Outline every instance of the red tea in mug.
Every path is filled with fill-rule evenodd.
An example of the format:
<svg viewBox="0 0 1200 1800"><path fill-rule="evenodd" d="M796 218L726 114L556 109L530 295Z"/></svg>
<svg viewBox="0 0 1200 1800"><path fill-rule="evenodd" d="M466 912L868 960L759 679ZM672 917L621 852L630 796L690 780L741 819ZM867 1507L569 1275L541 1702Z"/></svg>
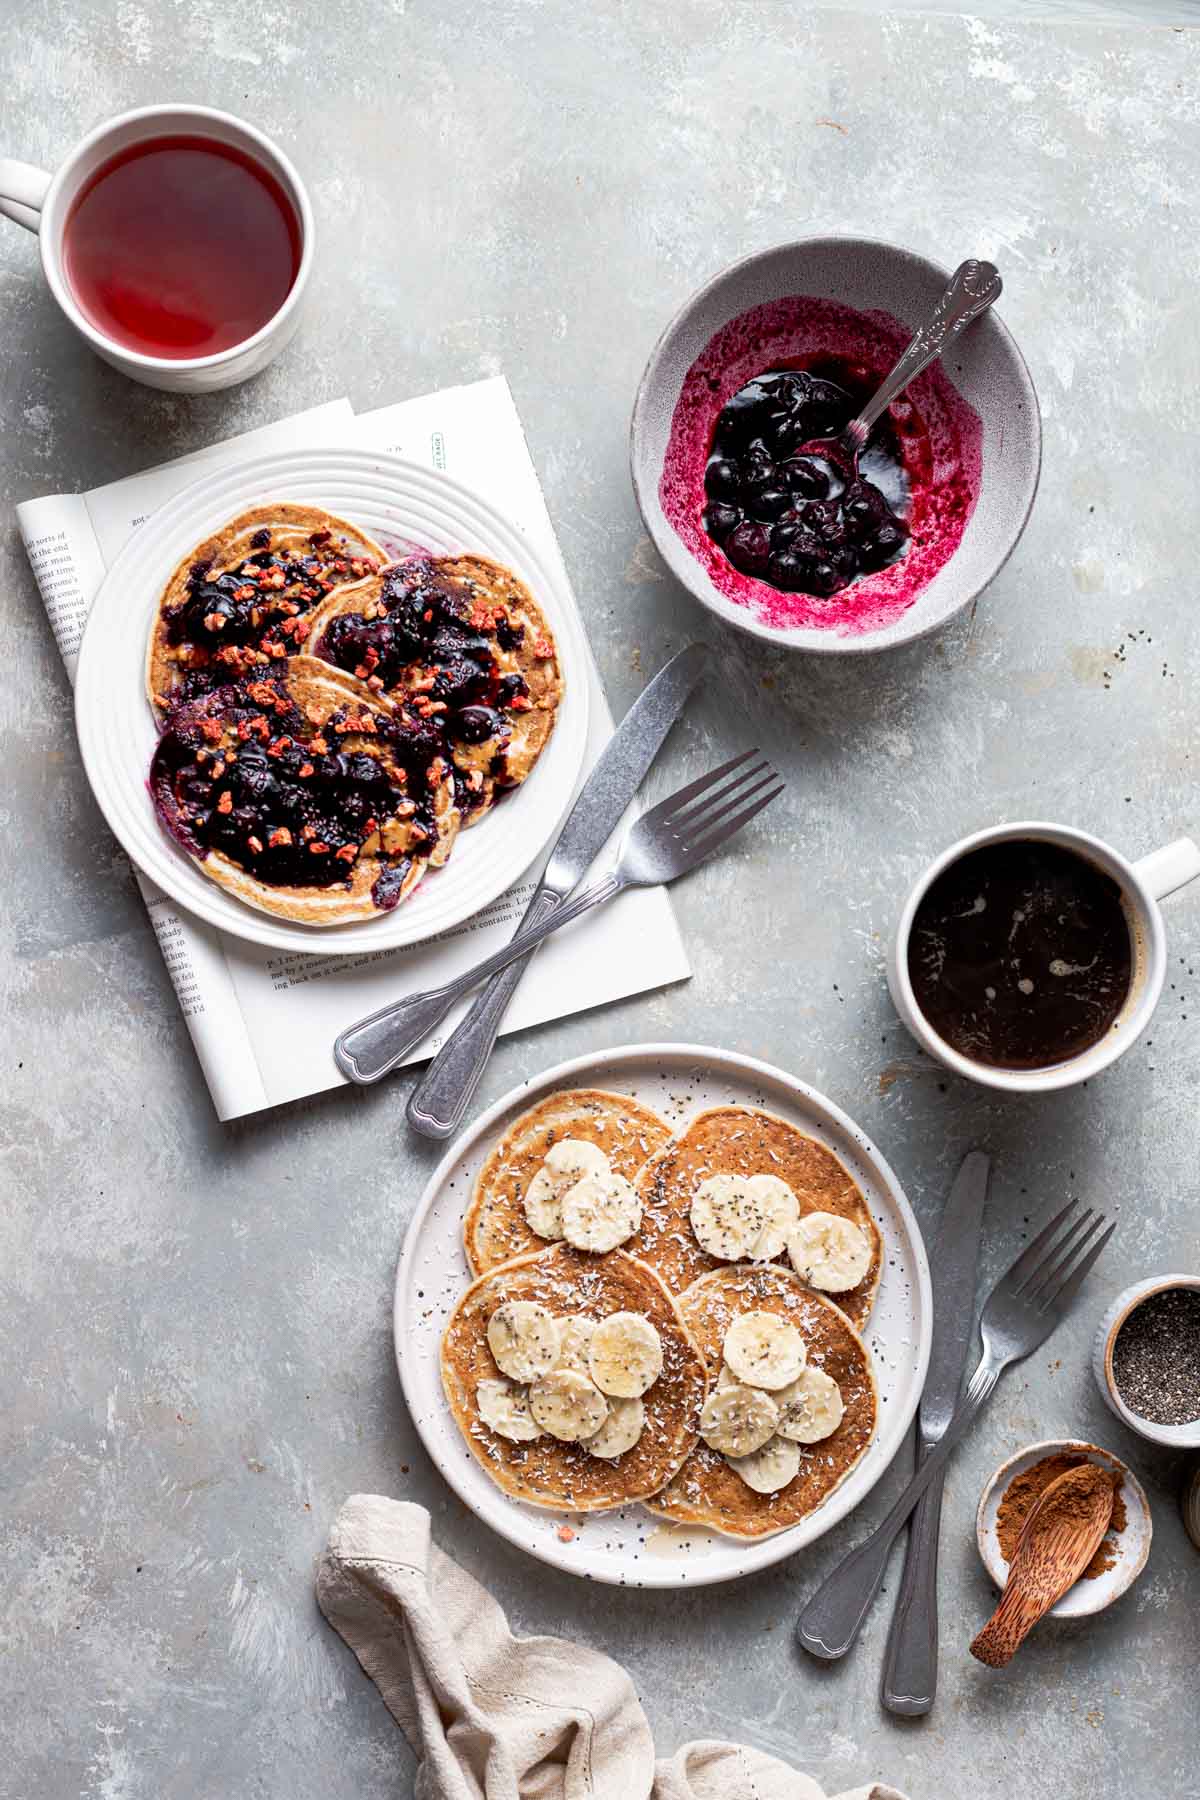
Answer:
<svg viewBox="0 0 1200 1800"><path fill-rule="evenodd" d="M266 169L237 148L203 137L180 136L146 140L114 155L92 175L73 204L64 230L63 265L76 303L94 329L131 351L161 358L188 359L216 354L252 337L279 309L296 279L301 257L300 223L282 187Z"/></svg>

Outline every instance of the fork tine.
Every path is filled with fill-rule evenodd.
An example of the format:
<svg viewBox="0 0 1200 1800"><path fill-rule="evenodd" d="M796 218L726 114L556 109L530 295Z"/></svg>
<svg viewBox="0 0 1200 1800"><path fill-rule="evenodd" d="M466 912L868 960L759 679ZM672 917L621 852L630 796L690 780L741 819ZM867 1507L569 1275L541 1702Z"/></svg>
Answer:
<svg viewBox="0 0 1200 1800"><path fill-rule="evenodd" d="M671 823L678 829L695 820L698 815L720 801L733 796L745 783L763 775L775 777L771 766L765 759L759 763L740 769L731 779L718 789L708 791L693 801L685 804L682 808L672 807L669 815Z"/></svg>
<svg viewBox="0 0 1200 1800"><path fill-rule="evenodd" d="M1022 1290L1027 1299L1035 1300L1057 1287L1058 1279L1065 1274L1105 1221L1090 1207L1050 1252ZM1080 1227L1086 1224L1086 1229L1080 1235Z"/></svg>
<svg viewBox="0 0 1200 1800"><path fill-rule="evenodd" d="M1079 1201L1075 1198L1071 1200L1039 1233L1015 1261L1002 1279L1007 1284L1019 1284L1030 1274L1041 1259L1041 1254L1059 1227Z"/></svg>
<svg viewBox="0 0 1200 1800"><path fill-rule="evenodd" d="M1049 1277L1066 1258L1066 1254L1080 1234L1096 1216L1094 1209L1089 1207L1071 1223L1067 1231L1056 1240L1025 1280L1018 1284L1014 1290L1018 1293L1030 1294L1040 1291Z"/></svg>
<svg viewBox="0 0 1200 1800"><path fill-rule="evenodd" d="M752 800L778 780L776 772L768 768L765 774L755 784L732 795L726 790L714 797L713 803L708 806L699 805L683 822L675 824L675 829L684 844L690 844L698 837L707 836L712 828L737 809Z"/></svg>
<svg viewBox="0 0 1200 1800"><path fill-rule="evenodd" d="M761 752L754 748L710 771L667 797L643 816L657 823L671 816L690 800L709 790L714 784Z"/></svg>
<svg viewBox="0 0 1200 1800"><path fill-rule="evenodd" d="M1070 1303L1116 1229L1116 1221L1114 1221L1056 1290L1047 1297L1043 1307L1057 1306L1060 1310L1065 1309Z"/></svg>
<svg viewBox="0 0 1200 1800"><path fill-rule="evenodd" d="M741 829L784 791L785 784L781 782L777 787L733 817L726 819L704 838L686 846L687 867L693 867Z"/></svg>

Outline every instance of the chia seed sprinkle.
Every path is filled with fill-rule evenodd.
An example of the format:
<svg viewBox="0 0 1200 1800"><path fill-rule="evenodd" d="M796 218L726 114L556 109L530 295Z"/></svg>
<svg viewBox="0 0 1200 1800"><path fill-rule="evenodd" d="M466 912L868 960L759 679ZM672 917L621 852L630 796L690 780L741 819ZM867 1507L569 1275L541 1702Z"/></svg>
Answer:
<svg viewBox="0 0 1200 1800"><path fill-rule="evenodd" d="M1200 1289L1174 1288L1155 1293L1135 1307L1120 1328L1113 1349L1113 1379L1119 1394L1130 1410L1151 1422L1168 1426L1186 1424L1200 1418Z"/></svg>

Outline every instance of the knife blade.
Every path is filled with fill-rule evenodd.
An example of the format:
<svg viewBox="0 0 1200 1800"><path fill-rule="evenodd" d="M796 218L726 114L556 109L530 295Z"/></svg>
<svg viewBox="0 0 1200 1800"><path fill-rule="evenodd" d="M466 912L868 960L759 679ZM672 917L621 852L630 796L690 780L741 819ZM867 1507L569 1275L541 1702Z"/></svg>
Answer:
<svg viewBox="0 0 1200 1800"><path fill-rule="evenodd" d="M934 1272L934 1326L930 1362L919 1410L919 1428L923 1448L929 1449L940 1440L952 1415L958 1396L973 1328L977 1262L983 1213L990 1182L990 1158L976 1149L965 1156L944 1208L935 1247Z"/></svg>
<svg viewBox="0 0 1200 1800"><path fill-rule="evenodd" d="M981 1151L971 1151L961 1165L942 1213L933 1260L934 1327L930 1361L918 1415L918 1465L941 1439L951 1419L959 1395L974 1323L976 1275L983 1214L990 1182L990 1159ZM883 1705L900 1716L918 1716L931 1710L936 1689L938 1650L937 1603L937 1559L943 1484L939 1479L923 1494L910 1523L904 1571L887 1644L881 1688Z"/></svg>
<svg viewBox="0 0 1200 1800"><path fill-rule="evenodd" d="M677 654L649 683L622 720L596 762L559 835L543 875L540 889L552 893L562 902L583 877L635 795L667 735L710 660L708 647L695 643Z"/></svg>
<svg viewBox="0 0 1200 1800"><path fill-rule="evenodd" d="M569 897L603 847L638 790L680 712L710 663L710 652L705 645L693 644L677 654L650 682L630 708L599 757L564 824L518 931L546 919ZM528 963L528 956L497 973L483 988L470 1010L441 1049L408 1101L407 1118L415 1131L438 1140L449 1137L458 1127L484 1068L509 1000Z"/></svg>

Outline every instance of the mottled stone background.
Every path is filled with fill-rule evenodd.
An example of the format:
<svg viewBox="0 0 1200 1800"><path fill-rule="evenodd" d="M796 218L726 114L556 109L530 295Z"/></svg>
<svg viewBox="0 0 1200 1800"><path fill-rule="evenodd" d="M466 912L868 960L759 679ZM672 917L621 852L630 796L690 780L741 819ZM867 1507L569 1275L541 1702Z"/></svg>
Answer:
<svg viewBox="0 0 1200 1800"><path fill-rule="evenodd" d="M314 1612L311 1567L333 1509L354 1488L427 1500L443 1543L498 1591L519 1629L581 1635L627 1661L665 1751L691 1735L742 1735L840 1788L878 1773L922 1800L1178 1795L1195 1790L1200 1568L1175 1511L1180 1463L1145 1450L1101 1409L1085 1361L1103 1304L1133 1276L1196 1264L1199 896L1170 903L1170 981L1150 1036L1104 1078L1059 1100L1003 1104L937 1073L896 1025L881 978L882 941L914 873L949 838L1003 816L1055 816L1102 832L1135 855L1199 823L1191 681L1200 643L1196 564L1200 45L1192 31L1088 24L1066 5L1004 6L1007 22L695 0L233 4L231 0L1 0L2 149L46 164L110 110L184 96L246 112L290 146L313 188L322 239L308 324L284 360L246 390L191 403L131 387L90 357L49 305L28 235L0 225L0 594L3 606L3 994L0 1618L4 1800L391 1800L411 1793L412 1761L375 1694ZM984 1144L999 1164L983 1265L994 1275L1037 1212L1076 1192L1121 1212L1120 1236L1067 1328L1005 1387L953 1467L944 1536L943 1689L930 1721L903 1727L879 1712L875 1693L888 1609L877 1607L856 1656L830 1671L799 1663L787 1635L801 1596L882 1510L886 1489L812 1551L739 1586L684 1595L599 1591L545 1570L486 1534L432 1475L403 1412L387 1329L393 1258L432 1156L405 1135L405 1083L332 1096L224 1130L216 1124L134 886L87 793L72 736L70 698L12 523L18 498L96 483L344 391L360 408L503 369L511 380L615 711L689 634L720 644L722 676L680 729L661 784L756 737L790 781L770 824L678 891L696 974L690 985L504 1044L488 1070L486 1098L561 1056L628 1040L673 1037L730 1044L791 1067L851 1111L879 1141L929 1222L966 1147ZM893 237L949 263L977 251L1004 270L1003 314L1028 356L1046 416L1042 492L1021 548L975 612L934 643L879 661L808 665L718 630L663 575L638 526L625 464L627 411L647 349L678 302L722 262L793 235L839 229ZM993 1463L1028 1439L1089 1433L1132 1459L1155 1503L1155 1550L1136 1592L1098 1621L1044 1629L1005 1675L974 1665L964 1647L991 1602L970 1535L978 1489ZM1108 11L1185 25L1198 8L1177 3Z"/></svg>

